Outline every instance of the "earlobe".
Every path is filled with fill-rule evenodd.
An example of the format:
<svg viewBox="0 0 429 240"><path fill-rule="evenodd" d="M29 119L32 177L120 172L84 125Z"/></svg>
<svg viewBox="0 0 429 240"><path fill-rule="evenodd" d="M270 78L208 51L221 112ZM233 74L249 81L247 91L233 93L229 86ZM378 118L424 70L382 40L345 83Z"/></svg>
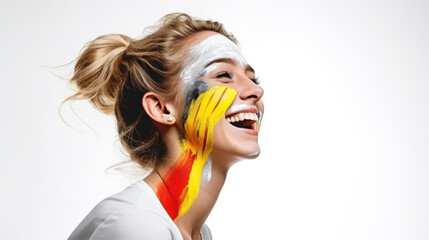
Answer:
<svg viewBox="0 0 429 240"><path fill-rule="evenodd" d="M167 122L171 124L171 125L175 123L176 121L175 117L171 116L170 115L167 119Z"/></svg>
<svg viewBox="0 0 429 240"><path fill-rule="evenodd" d="M158 94L153 92L148 92L143 96L142 101L142 105L144 109L150 118L154 121L158 123L168 125L172 125L176 122L175 118L169 108L162 97Z"/></svg>

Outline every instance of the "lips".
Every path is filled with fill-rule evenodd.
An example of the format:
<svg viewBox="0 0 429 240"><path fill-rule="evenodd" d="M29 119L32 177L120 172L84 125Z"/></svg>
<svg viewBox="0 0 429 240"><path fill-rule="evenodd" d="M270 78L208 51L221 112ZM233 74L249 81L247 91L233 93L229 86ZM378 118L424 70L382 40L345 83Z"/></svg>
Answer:
<svg viewBox="0 0 429 240"><path fill-rule="evenodd" d="M256 107L251 106L244 104L240 104L238 105L234 105L230 107L227 112L225 118L231 125L237 128L248 129L256 131L258 131L259 127L259 122L258 111Z"/></svg>

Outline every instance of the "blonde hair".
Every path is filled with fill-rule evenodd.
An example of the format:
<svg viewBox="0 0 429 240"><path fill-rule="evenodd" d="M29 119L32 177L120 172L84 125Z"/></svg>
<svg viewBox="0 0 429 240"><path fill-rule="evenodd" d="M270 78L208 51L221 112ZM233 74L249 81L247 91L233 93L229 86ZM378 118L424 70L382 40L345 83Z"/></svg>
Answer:
<svg viewBox="0 0 429 240"><path fill-rule="evenodd" d="M182 85L178 76L185 58L185 54L181 49L184 40L189 37L201 31L211 31L220 33L236 43L235 38L225 30L222 24L214 21L196 19L182 13L175 13L164 16L156 26L157 30L142 39L134 40L122 34L109 34L100 36L86 45L77 60L74 70L74 75L69 82L77 87L77 92L64 101L86 99L97 109L107 114L115 114L120 141L129 154L131 159L144 168L155 167L161 163L166 150L165 145L157 130L152 124L141 103L142 98L146 92L155 92L167 98L172 98L180 96L178 87Z"/></svg>

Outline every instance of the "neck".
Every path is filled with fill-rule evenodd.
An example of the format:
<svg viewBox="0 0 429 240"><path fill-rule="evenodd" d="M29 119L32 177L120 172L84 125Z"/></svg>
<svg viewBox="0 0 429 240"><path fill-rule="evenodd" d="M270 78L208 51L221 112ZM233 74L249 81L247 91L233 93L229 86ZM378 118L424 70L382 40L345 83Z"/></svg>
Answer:
<svg viewBox="0 0 429 240"><path fill-rule="evenodd" d="M200 186L200 190L198 195L189 211L181 217L175 220L176 224L180 230L185 240L193 239L194 240L199 239L200 233L203 226L209 214L213 208L217 200L221 190L225 182L227 174L227 169L219 167L214 164L212 167L212 176L210 181L204 185Z"/></svg>
<svg viewBox="0 0 429 240"><path fill-rule="evenodd" d="M205 184L200 186L199 193L192 206L187 213L180 217L175 219L173 218L174 222L181 232L184 240L196 240L200 239L200 234L202 227L216 202L227 177L228 168L215 163L219 161L214 161L212 167L211 177L210 181ZM158 193L159 187L164 184L169 185L165 180L171 167L167 168L162 168L162 167L152 172L145 180L155 193ZM160 202L164 205L163 200L160 198ZM189 174L184 171L183 175ZM171 218L170 212L169 214Z"/></svg>

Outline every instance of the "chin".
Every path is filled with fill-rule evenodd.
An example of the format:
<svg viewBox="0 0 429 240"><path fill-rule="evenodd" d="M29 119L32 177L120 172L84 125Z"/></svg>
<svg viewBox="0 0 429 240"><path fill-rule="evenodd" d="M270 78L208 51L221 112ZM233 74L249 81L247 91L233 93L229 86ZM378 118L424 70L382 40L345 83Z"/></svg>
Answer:
<svg viewBox="0 0 429 240"><path fill-rule="evenodd" d="M249 131L245 128L241 128L233 125L224 118L221 118L214 128L214 144L212 152L212 156L223 161L230 165L241 160L246 159L254 159L258 157L260 153L260 148L258 142L258 136L257 132L253 131Z"/></svg>

